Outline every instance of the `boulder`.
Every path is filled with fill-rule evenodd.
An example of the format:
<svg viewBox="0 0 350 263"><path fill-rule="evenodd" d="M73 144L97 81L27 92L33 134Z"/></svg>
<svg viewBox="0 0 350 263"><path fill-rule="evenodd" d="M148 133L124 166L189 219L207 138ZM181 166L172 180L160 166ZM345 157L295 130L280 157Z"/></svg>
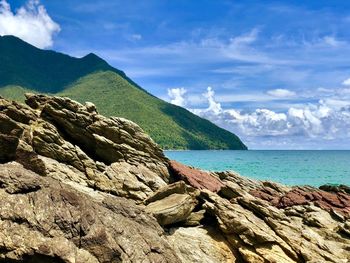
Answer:
<svg viewBox="0 0 350 263"><path fill-rule="evenodd" d="M160 200L158 200L147 205L145 210L154 216L157 220L160 225L164 226L184 221L187 219L197 204L197 200L192 196L188 194L180 194L174 193Z"/></svg>
<svg viewBox="0 0 350 263"><path fill-rule="evenodd" d="M190 185L198 189L207 189L213 192L218 192L224 184L220 181L220 179L209 173L193 168L187 166L172 160L172 161L169 162L170 171L171 170L176 178L179 179L183 180Z"/></svg>

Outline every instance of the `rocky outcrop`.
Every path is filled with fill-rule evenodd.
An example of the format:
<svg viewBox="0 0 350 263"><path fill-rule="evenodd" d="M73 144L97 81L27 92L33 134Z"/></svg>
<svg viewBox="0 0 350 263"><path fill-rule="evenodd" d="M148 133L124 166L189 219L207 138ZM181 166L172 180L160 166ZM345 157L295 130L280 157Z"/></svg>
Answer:
<svg viewBox="0 0 350 263"><path fill-rule="evenodd" d="M325 262L344 263L350 261L350 233L349 188L345 186L322 186L320 190L312 187L288 187L276 183L251 180L233 172L209 172L201 171L167 159L155 143L135 124L124 119L102 117L92 103L80 104L67 98L27 94L27 106L0 98L0 262L204 262Z"/></svg>
<svg viewBox="0 0 350 263"><path fill-rule="evenodd" d="M199 189L207 189L214 192L218 192L221 188L223 185L219 179L214 175L207 172L201 171L197 169L192 168L182 164L175 161L170 161L169 166L170 164L170 168L175 178L183 180L187 183L192 186Z"/></svg>
<svg viewBox="0 0 350 263"><path fill-rule="evenodd" d="M251 194L257 197L269 201L273 205L279 208L285 208L312 203L321 208L329 212L338 213L348 218L350 217L350 195L342 191L341 188L336 192L328 192L321 190L308 187L296 187L286 192L279 192L275 190L268 187L264 187L251 191ZM322 189L328 189L323 186Z"/></svg>
<svg viewBox="0 0 350 263"><path fill-rule="evenodd" d="M9 262L100 262L118 262L122 261L145 262L177 262L178 258L164 235L162 230L155 220L132 202L84 187L78 188L48 177L41 177L17 163L1 164L0 174L0 261Z"/></svg>
<svg viewBox="0 0 350 263"><path fill-rule="evenodd" d="M1 110L0 116L1 130L1 144L4 149L0 153L0 160L7 161L15 160L31 170L43 175L54 175L56 179L66 180L68 175L71 180L101 191L142 201L159 188L166 185L169 180L169 173L167 167L167 160L157 145L142 131L140 127L130 121L120 118L107 118L98 114L89 103L85 106L66 98L27 94L27 103L30 107L0 98Z"/></svg>

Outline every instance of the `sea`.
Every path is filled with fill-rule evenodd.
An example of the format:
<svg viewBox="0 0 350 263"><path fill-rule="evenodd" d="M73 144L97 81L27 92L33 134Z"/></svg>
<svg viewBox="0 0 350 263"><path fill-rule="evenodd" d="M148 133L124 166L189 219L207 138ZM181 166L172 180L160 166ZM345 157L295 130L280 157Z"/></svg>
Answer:
<svg viewBox="0 0 350 263"><path fill-rule="evenodd" d="M191 150L189 151L165 151L165 155L169 158L200 169L212 171L218 171L233 170L244 176L255 179L262 180L267 180L281 183L287 185L309 185L317 187L326 184L330 184L337 185L342 184L350 186L350 151L345 151L331 150L327 151L309 150L250 150L246 151L216 150Z"/></svg>

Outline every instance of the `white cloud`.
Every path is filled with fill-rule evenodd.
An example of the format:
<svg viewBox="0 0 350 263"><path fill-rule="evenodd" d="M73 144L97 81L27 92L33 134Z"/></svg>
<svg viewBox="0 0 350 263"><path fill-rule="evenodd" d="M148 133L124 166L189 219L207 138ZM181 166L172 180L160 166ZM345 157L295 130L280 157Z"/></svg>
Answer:
<svg viewBox="0 0 350 263"><path fill-rule="evenodd" d="M300 105L296 107L291 107L283 112L276 112L268 109L262 108L249 111L244 111L236 109L223 109L219 102L215 101L214 96L214 91L209 87L205 96L208 101L208 107L205 109L192 109L191 111L204 118L208 119L216 124L237 134L243 138L243 141L250 142L256 145L261 145L270 138L275 138L283 147L288 148L283 142L287 142L294 147L308 140L315 140L321 142L325 140L346 139L350 139L350 100L345 100L327 99L321 100L317 103Z"/></svg>
<svg viewBox="0 0 350 263"><path fill-rule="evenodd" d="M184 107L186 103L184 96L186 93L187 92L186 89L182 88L171 88L173 89L168 89L168 95L170 98L170 102L178 106Z"/></svg>
<svg viewBox="0 0 350 263"><path fill-rule="evenodd" d="M256 41L258 36L259 31L256 27L249 32L245 34L235 37L230 39L231 45L238 46L250 44Z"/></svg>
<svg viewBox="0 0 350 263"><path fill-rule="evenodd" d="M273 97L282 98L287 98L295 96L297 94L293 91L292 91L285 89L273 89L275 90L271 90L267 91L267 94L273 96Z"/></svg>
<svg viewBox="0 0 350 263"><path fill-rule="evenodd" d="M9 3L5 0L0 0L0 35L14 35L30 43L31 44L40 48L46 48L53 45L53 36L60 31L60 26L50 18L44 6L40 4L39 0L29 0L26 5L13 12Z"/></svg>
<svg viewBox="0 0 350 263"><path fill-rule="evenodd" d="M221 110L222 112L221 104L215 101L214 95L215 97L215 93L210 86L209 88L208 86L207 91L207 92L203 94L205 98L207 98L209 105L207 111L216 114L220 114Z"/></svg>
<svg viewBox="0 0 350 263"><path fill-rule="evenodd" d="M347 79L342 82L342 85L346 86L350 86L350 78Z"/></svg>

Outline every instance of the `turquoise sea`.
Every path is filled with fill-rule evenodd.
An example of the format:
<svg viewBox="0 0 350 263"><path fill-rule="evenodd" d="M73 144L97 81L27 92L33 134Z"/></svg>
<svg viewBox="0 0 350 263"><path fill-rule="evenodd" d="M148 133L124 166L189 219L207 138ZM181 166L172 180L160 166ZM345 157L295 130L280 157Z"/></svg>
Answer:
<svg viewBox="0 0 350 263"><path fill-rule="evenodd" d="M232 151L228 150L222 151L212 151L166 151L165 153L168 158L179 161L185 164L206 170L216 171L233 170L238 172L242 175L252 178L262 180L269 180L289 185L311 185L317 187L324 184L341 184L350 185L350 151L314 151L264 150Z"/></svg>

